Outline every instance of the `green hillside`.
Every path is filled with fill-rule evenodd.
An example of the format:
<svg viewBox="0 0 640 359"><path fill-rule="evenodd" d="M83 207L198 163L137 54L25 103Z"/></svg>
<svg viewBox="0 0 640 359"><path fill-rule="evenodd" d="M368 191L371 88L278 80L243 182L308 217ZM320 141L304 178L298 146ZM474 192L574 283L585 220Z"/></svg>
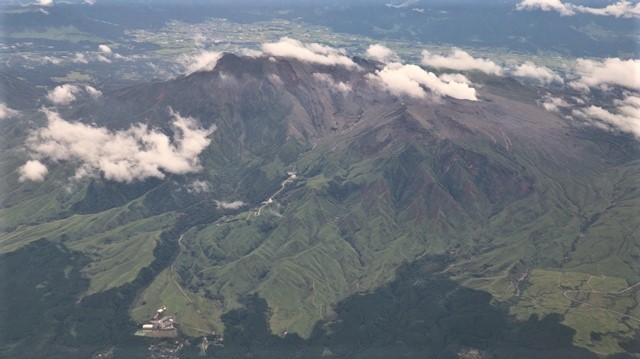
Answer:
<svg viewBox="0 0 640 359"><path fill-rule="evenodd" d="M365 75L378 65L363 60L359 71L287 61L224 55L215 70L111 92L98 101L83 103L63 113L66 118L81 119L119 130L140 122L170 133L168 109L198 119L203 126L216 125L209 147L200 155L201 172L127 184L96 178L72 180L74 163L54 163L44 183L18 182L18 168L26 159L18 140L0 155L5 190L1 198L0 265L11 270L29 253L52 245L51 280L65 282L65 273L83 281L53 305L62 313L73 312L72 299L84 314L109 303L110 320L98 315L54 323L43 337L60 330L74 337L55 342L66 351L91 343L86 350L126 343L135 328L162 306L177 314L183 335L196 337L214 331L225 336L227 354L260 353L272 343L310 348L309 358L331 353L345 357L382 357L392 349L411 355L447 353L483 351L498 357L514 351L530 357L584 357L588 352L611 354L627 352L637 344L640 330L638 238L640 225L640 150L637 139L571 123L539 107L531 98L539 90L504 78L487 78L480 103L445 98L438 101L401 100L372 90ZM315 79L317 71L352 84L352 92L340 95ZM96 337L75 336L74 321L86 325L109 323ZM387 331L393 339L379 354L367 348L366 337L381 340ZM15 337L2 337L8 354L25 344ZM556 341L531 335L542 328L558 334ZM246 346L247 327L256 328L256 343ZM359 344L351 349L333 333L342 333ZM406 302L414 306L396 320L389 314L401 311ZM413 332L427 337L403 339L400 333ZM194 180L208 184L206 190L194 191ZM62 263L70 255L77 256L67 270ZM361 312L377 313L374 320ZM468 333L461 329L472 319ZM244 205L223 205L238 200ZM485 318L496 327L482 325Z"/></svg>

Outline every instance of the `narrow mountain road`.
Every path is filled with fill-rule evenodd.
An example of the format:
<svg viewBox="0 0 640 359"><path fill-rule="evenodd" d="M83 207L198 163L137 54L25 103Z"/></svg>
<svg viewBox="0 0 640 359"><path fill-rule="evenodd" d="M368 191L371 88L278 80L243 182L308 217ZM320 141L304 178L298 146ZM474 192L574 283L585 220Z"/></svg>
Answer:
<svg viewBox="0 0 640 359"><path fill-rule="evenodd" d="M610 309L606 308L606 307L593 304L573 298L569 295L572 294L586 293L593 294L601 294L618 295L626 292L631 290L636 287L640 286L640 282L619 291L599 291L595 290L590 286L589 282L593 276L589 278L588 284L593 290L564 290L563 293L564 298L574 303L585 305L590 307L595 308L631 319L635 321L640 322L640 318L624 313ZM558 281L558 288L563 289L560 284L561 276L559 276Z"/></svg>
<svg viewBox="0 0 640 359"><path fill-rule="evenodd" d="M206 330L188 325L182 324L183 326L205 333L211 333L214 327L213 323L205 316L197 305L182 287L176 278L175 267L175 259L170 266L170 277L172 281L182 294L193 307L198 314L205 322L209 324L211 330ZM287 184L293 182L297 177L296 172L288 172L288 178L281 182L280 188L258 207L258 209L249 211L249 215L247 217L247 221L251 215L259 216L262 210L274 202L274 198L284 191ZM180 256L184 249L183 241L184 237L184 233L178 238L179 252L176 258ZM223 217L214 222L217 226L227 222L227 217Z"/></svg>
<svg viewBox="0 0 640 359"><path fill-rule="evenodd" d="M282 182L279 189L274 193L265 201L263 201L261 205L256 212L255 210L250 211L247 217L247 221L251 216L252 214L256 216L260 216L262 210L268 206L273 203L275 197L281 193L285 188L287 184L293 182L297 177L296 172L288 172L289 177Z"/></svg>

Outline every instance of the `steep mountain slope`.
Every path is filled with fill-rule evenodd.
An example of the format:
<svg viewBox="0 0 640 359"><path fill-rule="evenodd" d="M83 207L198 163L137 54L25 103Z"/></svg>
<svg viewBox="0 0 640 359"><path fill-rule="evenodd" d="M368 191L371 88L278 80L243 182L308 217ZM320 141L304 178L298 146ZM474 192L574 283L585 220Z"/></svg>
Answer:
<svg viewBox="0 0 640 359"><path fill-rule="evenodd" d="M497 307L505 308L516 320L527 320L532 315L562 314L561 323L576 330L573 343L597 352L614 353L633 340L640 327L636 285L640 271L638 242L640 199L636 189L640 168L638 141L628 136L608 133L569 122L540 108L534 101L540 91L508 79L486 77L477 102L447 98L395 98L374 84L369 75L380 65L357 59L358 69L316 65L280 58L251 58L225 54L212 71L199 72L170 81L137 86L104 94L103 98L60 111L61 117L121 130L140 122L168 133L176 132L167 119L172 111L198 120L203 127L217 126L209 145L200 156L201 172L124 184L97 178L72 181L74 163L55 165L44 183L17 183L24 154L14 149L2 154L10 189L2 195L2 253L12 252L44 237L86 256L81 272L90 281L78 300L87 302L117 288L128 288L125 303L135 321L144 321L161 304L177 312L187 334L198 335L198 330L223 332L226 314L245 306L247 296L256 295L267 302L269 330L276 334L295 333L310 339L317 323L340 318L337 304L390 283L402 266L435 254L446 258L447 265L436 272L472 289L489 291ZM157 251L175 250L159 264Z"/></svg>

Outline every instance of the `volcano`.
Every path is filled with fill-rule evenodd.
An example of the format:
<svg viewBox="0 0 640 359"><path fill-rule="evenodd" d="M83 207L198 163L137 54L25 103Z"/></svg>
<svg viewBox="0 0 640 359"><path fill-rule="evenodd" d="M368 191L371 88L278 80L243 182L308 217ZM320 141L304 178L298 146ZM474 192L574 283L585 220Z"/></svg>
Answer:
<svg viewBox="0 0 640 359"><path fill-rule="evenodd" d="M176 154L187 152L186 132L171 122L171 116L192 119L198 128L207 129L207 144L184 172L161 167L159 174L127 182L105 177L106 168L91 163L92 174L78 172L89 158L79 156L50 161L46 178L42 183L18 181L25 154L10 149L2 153L6 188L2 196L2 244L5 260L38 252L45 241L57 244L53 255L76 257L67 270L60 260L51 260L53 271L83 277L82 285L70 291L78 298L74 311L85 314L109 302L108 308L88 321L112 323L102 336L121 344L114 321L129 329L164 305L176 311L184 335L197 336L210 332L225 333L228 343L241 343L238 325L242 318L265 322L242 330L265 330L270 339L251 343L255 347L284 341L292 345L313 341L339 323L351 323L348 331L367 333L372 325L391 331L410 331L415 322L384 324L395 300L432 287L445 291L430 304L461 314L443 303L464 303L460 293L473 293L483 311L507 313L496 327L479 325L483 316L473 317L469 337L457 336L442 347L448 350L486 350L495 354L505 349L494 347L515 323L551 323L570 338L542 348L515 338L513 342L548 358L576 349L581 356L594 334L604 333L598 315L611 315L607 323L626 322L628 327L606 329L619 334L620 345L632 345L638 310L636 287L640 267L638 242L640 148L635 138L573 121L543 109L537 101L547 91L506 77L470 73L467 86L475 88L475 99L455 98L419 83L423 96L395 93L378 81L385 64L353 57L354 66L316 64L283 57L245 57L225 53L211 71L200 71L167 81L142 84L110 92L57 112L63 122L85 125L115 137L144 125L145 134L163 134L174 140ZM81 342L97 344L99 340L80 334L73 338L41 337L42 343L68 348ZM51 332L60 325L83 321L79 313L67 319L47 318ZM366 305L383 321L369 323L366 315L348 316ZM602 290L587 291L589 286L613 285L607 298ZM20 132L27 143L38 141L25 129ZM33 113L34 122L45 126L42 113ZM399 339L393 345L415 348ZM518 333L526 333L526 324L518 324ZM4 339L19 349L18 339Z"/></svg>

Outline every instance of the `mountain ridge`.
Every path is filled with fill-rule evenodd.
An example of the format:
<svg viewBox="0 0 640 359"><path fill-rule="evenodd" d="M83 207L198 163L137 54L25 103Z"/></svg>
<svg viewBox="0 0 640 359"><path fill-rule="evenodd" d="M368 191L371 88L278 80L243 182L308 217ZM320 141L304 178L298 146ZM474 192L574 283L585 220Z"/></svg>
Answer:
<svg viewBox="0 0 640 359"><path fill-rule="evenodd" d="M127 250L135 238L145 238L149 248L186 213L203 213L197 224L183 228L183 249L175 259L175 278L199 307L187 305L165 267L128 305L133 320L144 321L159 305L171 306L186 323L204 325L195 310L205 313L217 332L224 331L224 315L240 308L246 296L256 295L267 302L269 329L274 333L297 333L308 339L317 324L335 319L335 306L350 296L371 292L395 279L396 269L430 255L449 255L452 261L442 271L464 286L490 293L496 305L509 307L510 314L522 321L533 315L565 313L562 323L578 330L574 343L592 350L606 348L620 351L617 341L598 344L587 338L597 325L580 322L585 314L561 296L559 273L571 279L563 288L579 288L585 284L580 273L611 276L616 286L638 280L637 245L632 244L634 216L639 213L638 194L630 184L640 171L638 143L632 138L586 128L540 108L528 94L542 91L507 79L491 79L478 88L479 102L436 97L421 99L390 95L369 81L367 75L382 65L355 59L360 69L350 71L338 66L318 66L286 58L253 58L224 54L212 71L198 72L169 81L139 85L105 93L101 99L59 112L64 118L79 119L116 131L140 122L172 134L168 109L217 130L210 135L211 143L200 155L201 172L182 176L172 174L132 186L131 192L115 197L123 185L97 178L78 181L71 192L36 195L37 201L67 201L39 223L30 223L16 214L3 224L2 246L12 251L45 235L93 257L93 266L109 262L108 250ZM1 198L7 211L36 188L69 180L69 164L56 165L44 184L23 183ZM124 283L84 267L83 271L97 292L117 288ZM632 296L610 301L611 309L632 302L624 311L633 315L639 310ZM630 321L626 330L609 322L625 341L639 329ZM222 208L217 201L242 201L238 208ZM198 192L190 186L195 180L208 184L206 189ZM523 298L532 296L549 305L531 305ZM145 267L127 265L134 279ZM113 201L101 207L90 204L111 196ZM17 162L7 178L17 184ZM526 272L521 286L517 296L513 284ZM283 185L288 172L294 171L297 179ZM331 84L349 83L350 91L342 91ZM594 260L590 254L595 246L603 254ZM470 73L472 82L487 78ZM34 208L24 204L21 213ZM627 251L614 250L622 244Z"/></svg>

